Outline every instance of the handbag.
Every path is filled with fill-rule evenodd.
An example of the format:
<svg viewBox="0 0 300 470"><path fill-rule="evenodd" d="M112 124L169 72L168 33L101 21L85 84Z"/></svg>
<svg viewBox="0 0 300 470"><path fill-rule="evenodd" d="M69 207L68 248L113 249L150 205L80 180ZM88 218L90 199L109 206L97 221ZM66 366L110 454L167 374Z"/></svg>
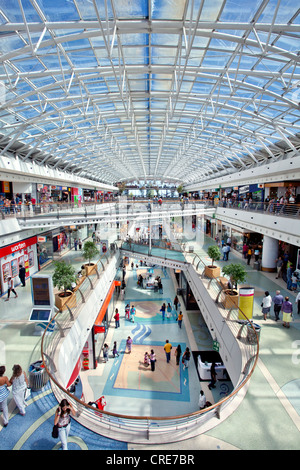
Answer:
<svg viewBox="0 0 300 470"><path fill-rule="evenodd" d="M58 425L54 425L53 428L52 433L52 437L54 438L58 438L58 433L59 435L58 430Z"/></svg>
<svg viewBox="0 0 300 470"><path fill-rule="evenodd" d="M31 395L31 390L30 388L26 388L25 391L24 395L24 399L27 400Z"/></svg>

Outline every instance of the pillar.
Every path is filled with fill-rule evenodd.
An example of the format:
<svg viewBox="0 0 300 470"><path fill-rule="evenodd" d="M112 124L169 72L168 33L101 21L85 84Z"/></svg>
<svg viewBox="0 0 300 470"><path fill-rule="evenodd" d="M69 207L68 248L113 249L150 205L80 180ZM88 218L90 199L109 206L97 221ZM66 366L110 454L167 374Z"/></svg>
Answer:
<svg viewBox="0 0 300 470"><path fill-rule="evenodd" d="M268 236L264 235L263 239L262 258L262 268L261 266L262 271L271 272L276 272L276 260L278 257L278 253L279 241L275 239Z"/></svg>

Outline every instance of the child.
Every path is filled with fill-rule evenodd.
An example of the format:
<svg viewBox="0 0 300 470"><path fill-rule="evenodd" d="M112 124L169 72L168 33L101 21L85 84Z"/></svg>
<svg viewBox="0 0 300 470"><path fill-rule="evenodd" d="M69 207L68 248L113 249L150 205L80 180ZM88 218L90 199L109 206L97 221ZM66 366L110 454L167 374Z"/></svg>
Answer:
<svg viewBox="0 0 300 470"><path fill-rule="evenodd" d="M294 272L292 275L292 283L291 290L296 291L297 289L297 278Z"/></svg>
<svg viewBox="0 0 300 470"><path fill-rule="evenodd" d="M105 342L103 349L103 353L104 361L107 362L108 360L108 354L109 348L107 344Z"/></svg>
<svg viewBox="0 0 300 470"><path fill-rule="evenodd" d="M149 352L145 352L144 359L144 364L147 368L150 364L150 359L148 353Z"/></svg>

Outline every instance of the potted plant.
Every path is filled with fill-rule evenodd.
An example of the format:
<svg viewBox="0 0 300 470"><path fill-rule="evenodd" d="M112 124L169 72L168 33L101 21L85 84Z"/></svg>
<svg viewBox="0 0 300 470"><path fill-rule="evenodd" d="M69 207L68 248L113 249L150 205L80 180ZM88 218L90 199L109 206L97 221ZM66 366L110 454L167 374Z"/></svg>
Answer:
<svg viewBox="0 0 300 470"><path fill-rule="evenodd" d="M229 276L230 282L230 288L224 290L225 297L224 306L226 308L230 308L234 306L238 307L238 297L237 284L245 282L246 276L246 269L242 264L238 263L232 263L222 267L222 271L225 275Z"/></svg>
<svg viewBox="0 0 300 470"><path fill-rule="evenodd" d="M211 245L210 247L209 245L207 252L212 261L212 264L205 267L205 275L210 278L216 278L220 276L220 267L214 265L214 261L216 261L220 259L221 255L220 248L216 245Z"/></svg>
<svg viewBox="0 0 300 470"><path fill-rule="evenodd" d="M94 268L95 264L91 262L92 258L93 258L99 254L99 250L98 249L93 241L88 241L84 243L84 244L82 252L83 258L89 262L85 264L86 274L89 275Z"/></svg>
<svg viewBox="0 0 300 470"><path fill-rule="evenodd" d="M71 290L72 283L76 282L76 278L74 266L67 264L63 261L56 261L54 264L55 268L54 273L52 277L54 287L56 287L60 290L63 289L63 291L56 294L55 297L55 305L60 311L64 308L66 303L70 302L69 306L74 306L73 302L70 298L73 294ZM76 298L74 295L75 300L76 302Z"/></svg>

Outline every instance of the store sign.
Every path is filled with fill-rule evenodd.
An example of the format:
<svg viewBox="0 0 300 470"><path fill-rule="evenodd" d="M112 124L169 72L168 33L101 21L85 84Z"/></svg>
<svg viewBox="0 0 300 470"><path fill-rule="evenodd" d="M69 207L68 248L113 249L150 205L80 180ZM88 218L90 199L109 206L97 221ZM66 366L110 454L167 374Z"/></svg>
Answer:
<svg viewBox="0 0 300 470"><path fill-rule="evenodd" d="M213 350L217 352L219 352L219 348L220 346L219 342L215 340L214 342L213 340Z"/></svg>
<svg viewBox="0 0 300 470"><path fill-rule="evenodd" d="M20 242L1 248L0 249L0 258L13 254L17 252L33 245L37 243L37 237L35 236L30 238L29 238Z"/></svg>

